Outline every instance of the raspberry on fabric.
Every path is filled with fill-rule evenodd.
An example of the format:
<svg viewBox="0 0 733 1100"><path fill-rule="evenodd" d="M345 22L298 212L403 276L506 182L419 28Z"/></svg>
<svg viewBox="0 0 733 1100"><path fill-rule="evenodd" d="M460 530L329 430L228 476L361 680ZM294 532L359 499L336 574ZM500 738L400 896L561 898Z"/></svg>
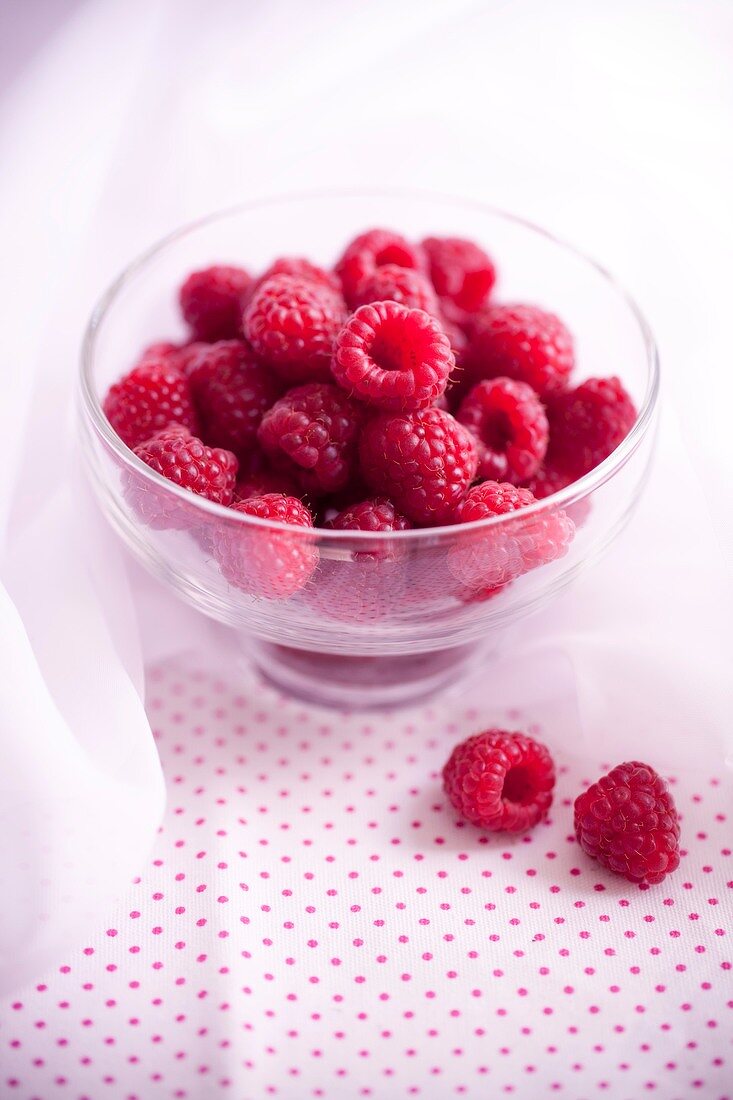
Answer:
<svg viewBox="0 0 733 1100"><path fill-rule="evenodd" d="M618 377L590 378L572 390L559 394L548 402L547 411L550 430L550 443L548 449L548 462L568 475L571 480L576 480L592 470L609 456L628 434L636 420L637 413L633 402Z"/></svg>
<svg viewBox="0 0 733 1100"><path fill-rule="evenodd" d="M317 265L305 258L301 257L286 256L277 258L257 280L253 288L254 290L274 275L285 275L292 276L307 282L311 282L329 289L337 295L341 295L341 286L339 278L335 273Z"/></svg>
<svg viewBox="0 0 733 1100"><path fill-rule="evenodd" d="M184 281L179 293L179 302L182 314L190 329L194 339L208 342L234 338L240 334L242 302L252 282L251 276L242 268L224 265L217 265L194 272Z"/></svg>
<svg viewBox="0 0 733 1100"><path fill-rule="evenodd" d="M505 378L497 378L479 383L470 390L458 408L456 418L467 427L477 439L479 456L478 477L518 483L526 480L537 472L546 453L548 442L548 422L544 407L533 389L525 383Z"/></svg>
<svg viewBox="0 0 733 1100"><path fill-rule="evenodd" d="M140 363L119 381L111 386L103 402L103 409L111 425L126 445L132 449L172 423L181 424L194 434L198 434L199 424L188 381L181 371L170 362L170 356L148 352Z"/></svg>
<svg viewBox="0 0 733 1100"><path fill-rule="evenodd" d="M582 849L609 870L639 884L657 884L678 867L680 861L679 844L680 831L678 815L673 798L665 782L652 767L637 761L623 763L615 767L576 799L574 809L575 833Z"/></svg>
<svg viewBox="0 0 733 1100"><path fill-rule="evenodd" d="M464 311L472 313L480 309L485 303L496 281L496 269L491 259L485 251L473 242L459 238L443 238L429 237L421 243L428 258L430 275L435 290L440 297L448 300Z"/></svg>
<svg viewBox="0 0 733 1100"><path fill-rule="evenodd" d="M264 414L274 403L282 392L282 384L255 356L249 347L240 339L201 345L199 351L189 361L188 378L201 423L201 436L208 445L227 448L243 459L256 445L258 427Z"/></svg>
<svg viewBox="0 0 733 1100"><path fill-rule="evenodd" d="M372 275L377 268L386 265L394 265L404 268L427 272L427 260L421 247L410 242L398 233L384 229L372 229L358 236L348 245L337 264L335 269L341 281L344 297L349 308L354 309L359 305L359 291L364 280Z"/></svg>
<svg viewBox="0 0 733 1100"><path fill-rule="evenodd" d="M359 449L361 469L364 478L375 493L387 495L407 518L418 524L431 525L452 522L456 507L475 476L478 459L475 441L469 432L448 413L440 409L430 407L416 412L392 415L382 414L367 423L362 432Z"/></svg>
<svg viewBox="0 0 733 1100"><path fill-rule="evenodd" d="M496 305L488 307L475 317L471 330L471 339L468 354L467 370L474 381L497 377L508 377L527 383L541 396L563 389L574 366L574 354L572 336L558 317L537 307L526 305Z"/></svg>
<svg viewBox="0 0 733 1100"><path fill-rule="evenodd" d="M357 441L365 415L363 409L336 385L324 383L310 383L290 390L265 413L258 432L260 445L275 467L290 475L307 491L317 495L337 492L349 483L356 463Z"/></svg>
<svg viewBox="0 0 733 1100"><path fill-rule="evenodd" d="M330 364L335 339L346 319L346 311L341 297L327 287L292 275L282 274L273 276L258 286L245 309L243 323L245 335L257 354L285 380L293 384L311 381L324 381L330 378Z"/></svg>
<svg viewBox="0 0 733 1100"><path fill-rule="evenodd" d="M337 337L332 368L333 375L343 388L366 403L393 411L407 411L427 407L444 392L455 361L449 341L437 321L422 310L412 309L393 301L382 301L360 307L348 320Z"/></svg>
<svg viewBox="0 0 733 1100"><path fill-rule="evenodd" d="M552 803L555 780L555 770L552 758L544 745L523 733L491 728L469 738L455 747L443 770L444 789L452 805L464 819L486 830L519 833L534 827L545 817Z"/></svg>
<svg viewBox="0 0 733 1100"><path fill-rule="evenodd" d="M376 302L390 301L397 302L411 309L420 309L433 316L439 315L439 306L436 294L427 276L417 270L403 267L393 264L387 264L377 268L363 280L357 292L355 304L359 306Z"/></svg>
<svg viewBox="0 0 733 1100"><path fill-rule="evenodd" d="M537 502L528 490L505 483L486 481L470 489L456 510L454 518L456 523L468 523L516 513L516 519L466 533L448 551L449 568L455 578L478 598L533 569L558 559L566 553L575 531L574 524L564 511L543 510L534 514L524 515L521 510Z"/></svg>
<svg viewBox="0 0 733 1100"><path fill-rule="evenodd" d="M232 511L297 529L294 533L264 525L247 525L237 522L219 524L213 534L213 552L224 578L250 595L272 599L287 599L305 587L318 563L318 550L313 538L303 534L302 529L313 529L311 512L300 500L282 494L270 493L256 498L241 500L232 505Z"/></svg>

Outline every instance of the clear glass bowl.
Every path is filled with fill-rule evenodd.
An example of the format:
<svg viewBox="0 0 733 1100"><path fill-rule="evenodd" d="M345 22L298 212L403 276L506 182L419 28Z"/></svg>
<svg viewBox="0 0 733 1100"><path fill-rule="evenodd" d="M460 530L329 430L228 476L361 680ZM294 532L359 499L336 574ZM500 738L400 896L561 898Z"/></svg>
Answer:
<svg viewBox="0 0 733 1100"><path fill-rule="evenodd" d="M133 263L109 289L93 313L84 341L81 366L81 428L85 465L102 510L134 555L195 608L234 628L264 676L290 692L318 703L351 707L390 706L414 700L455 681L462 667L498 642L504 627L544 605L605 549L624 526L639 499L651 458L658 391L658 362L653 338L636 305L600 266L531 224L483 205L421 193L343 192L304 195L249 203L201 220L172 234ZM107 387L131 366L147 342L185 337L175 294L186 272L218 261L237 263L257 272L279 254L302 255L329 266L352 236L374 225L393 228L416 240L431 234L471 237L486 247L498 263L500 300L533 302L558 313L575 335L579 378L618 374L640 410L636 425L619 448L593 472L566 489L520 513L466 525L379 535L285 528L233 512L180 489L148 468L118 439L100 407ZM575 520L576 532L564 557L537 568L527 568L540 525L561 511ZM268 565L278 559L312 573L306 586L287 597L275 598L268 581ZM223 545L230 568L221 568Z"/></svg>

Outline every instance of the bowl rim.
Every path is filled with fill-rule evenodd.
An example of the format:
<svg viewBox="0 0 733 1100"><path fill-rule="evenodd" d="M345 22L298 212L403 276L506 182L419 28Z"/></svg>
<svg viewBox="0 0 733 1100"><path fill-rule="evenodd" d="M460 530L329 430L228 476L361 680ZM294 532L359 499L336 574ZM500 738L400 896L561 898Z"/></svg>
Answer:
<svg viewBox="0 0 733 1100"><path fill-rule="evenodd" d="M611 479L636 451L654 420L660 389L660 369L658 348L646 318L635 300L622 284L599 262L567 241L524 217L479 200L426 189L391 187L337 187L309 189L254 198L211 212L177 227L159 239L130 262L109 285L93 308L82 339L78 388L84 410L94 427L123 463L154 484L205 513L228 521L275 531L285 531L294 536L347 544L356 541L376 542L397 540L415 542L512 524L547 511L571 506ZM149 467L121 440L106 417L93 385L93 376L97 334L118 295L150 261L179 239L211 223L261 208L318 199L361 198L415 199L447 203L502 219L544 238L592 268L621 299L629 310L642 336L648 368L646 389L633 427L619 446L601 463L586 475L562 489L519 510L467 523L410 529L392 532L347 531L318 527L306 528L259 518L216 503L178 486Z"/></svg>

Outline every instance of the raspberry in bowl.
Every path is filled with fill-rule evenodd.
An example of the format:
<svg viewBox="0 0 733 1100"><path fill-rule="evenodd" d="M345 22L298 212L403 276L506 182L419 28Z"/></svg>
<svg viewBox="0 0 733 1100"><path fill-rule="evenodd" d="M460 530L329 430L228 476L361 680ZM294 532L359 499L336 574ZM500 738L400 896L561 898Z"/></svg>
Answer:
<svg viewBox="0 0 733 1100"><path fill-rule="evenodd" d="M548 602L611 543L638 502L652 452L659 372L653 340L635 305L599 266L537 228L487 207L425 195L330 193L253 203L203 220L172 235L130 266L104 297L90 321L82 352L80 416L85 466L104 513L135 556L192 606L232 628L231 641L284 691L328 706L381 707L404 704L456 683L462 670L502 648L506 626Z"/></svg>

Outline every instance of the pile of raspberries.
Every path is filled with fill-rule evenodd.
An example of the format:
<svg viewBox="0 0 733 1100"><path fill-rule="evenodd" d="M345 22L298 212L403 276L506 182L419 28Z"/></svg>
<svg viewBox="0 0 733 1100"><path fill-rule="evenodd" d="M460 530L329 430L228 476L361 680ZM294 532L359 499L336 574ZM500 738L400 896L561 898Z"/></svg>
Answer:
<svg viewBox="0 0 733 1100"><path fill-rule="evenodd" d="M285 599L305 587L318 564L318 552L303 539L288 539L280 525L378 533L461 524L522 510L582 477L606 458L626 436L636 419L635 406L618 378L591 378L571 388L574 354L572 336L558 316L532 305L501 304L493 299L497 269L485 250L463 238L428 238L417 244L383 228L356 236L331 270L294 256L277 259L256 278L240 267L218 265L190 274L179 290L180 309L190 334L186 343L160 342L147 348L131 371L108 389L103 411L123 442L148 466L184 489L241 513L279 524L257 543L244 525L226 525L209 533L207 544L227 580L257 595ZM452 554L448 564L451 578L471 600L488 598L527 570L563 556L574 534L574 522L564 511L540 511L512 547L486 535ZM186 526L173 496L138 486L129 490L142 520L155 527Z"/></svg>

